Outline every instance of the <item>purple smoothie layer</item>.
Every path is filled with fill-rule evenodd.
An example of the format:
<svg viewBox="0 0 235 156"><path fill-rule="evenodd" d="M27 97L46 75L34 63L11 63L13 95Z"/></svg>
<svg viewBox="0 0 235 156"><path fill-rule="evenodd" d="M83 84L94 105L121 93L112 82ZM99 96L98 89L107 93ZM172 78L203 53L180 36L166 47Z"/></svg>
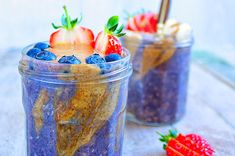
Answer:
<svg viewBox="0 0 235 156"><path fill-rule="evenodd" d="M169 45L165 46L157 45L157 47L153 38L147 35L143 35L144 40L137 45L132 44L128 46L138 46L133 54L133 66L134 72L130 79L129 87L128 106L128 118L129 120L148 125L154 125L169 124L174 122L180 119L183 115L185 111L186 100L187 94L187 89L189 69L190 54L191 46L181 47L175 47L169 50ZM158 56L155 61L163 61L159 64L155 63L155 66L150 66L144 65L150 63L157 53L165 53ZM168 54L166 53L171 53L169 58L165 59L158 59L163 56ZM147 58L144 53L148 52L153 54L147 54L151 57ZM148 66L147 67L144 72L140 70L142 70L144 66ZM125 44L130 44L126 42Z"/></svg>

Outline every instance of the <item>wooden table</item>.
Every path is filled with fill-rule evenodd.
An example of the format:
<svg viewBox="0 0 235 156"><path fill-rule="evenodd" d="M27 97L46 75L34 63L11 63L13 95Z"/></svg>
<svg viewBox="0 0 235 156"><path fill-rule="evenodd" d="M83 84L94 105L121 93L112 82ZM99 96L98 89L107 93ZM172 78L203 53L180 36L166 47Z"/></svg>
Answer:
<svg viewBox="0 0 235 156"><path fill-rule="evenodd" d="M184 133L189 133L194 132L203 135L212 145L215 148L216 156L234 156L235 154L235 90L231 87L212 75L203 67L197 63L193 63L191 69L188 96L187 112L182 120L174 125L163 127L151 127L139 126L132 123L127 123L125 131L125 138L123 156L164 156L164 152L161 144L158 140L159 136L156 134L156 130L166 134L169 128L176 128ZM5 51L0 51L0 69L1 73L0 78L1 85L0 96L0 101L1 105L0 112L0 156L21 156L25 155L25 144L24 129L25 125L24 120L24 113L21 101L21 91L20 76L17 67L20 56L20 51L16 49L10 49Z"/></svg>

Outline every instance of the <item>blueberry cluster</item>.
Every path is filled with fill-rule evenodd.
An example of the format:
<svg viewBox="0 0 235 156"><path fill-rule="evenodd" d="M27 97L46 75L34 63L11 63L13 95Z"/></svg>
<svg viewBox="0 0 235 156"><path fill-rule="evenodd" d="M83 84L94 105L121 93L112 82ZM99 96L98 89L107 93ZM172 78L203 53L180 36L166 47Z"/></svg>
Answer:
<svg viewBox="0 0 235 156"><path fill-rule="evenodd" d="M57 58L55 54L46 50L46 49L50 47L48 44L42 42L38 42L40 43L35 44L34 48L30 49L27 53L27 55L33 58L35 58L39 60L51 61L56 59Z"/></svg>
<svg viewBox="0 0 235 156"><path fill-rule="evenodd" d="M41 42L35 44L35 46L27 52L27 55L33 58L40 60L50 61L58 59L57 58L57 56L53 53L47 50L50 46L49 44ZM98 64L101 66L102 66L101 64L107 62L111 62L116 61L121 59L121 56L118 54L112 53L104 57L101 57L99 54L95 53L86 58L86 63L89 64ZM81 64L81 62L76 56L72 55L70 56L64 56L58 60L59 63L64 64Z"/></svg>
<svg viewBox="0 0 235 156"><path fill-rule="evenodd" d="M110 71L111 67L111 65L109 64L105 64L103 63L116 61L121 59L121 56L117 54L110 54L104 57L102 57L98 54L96 53L86 58L86 63L89 64L97 64L101 70L101 74L104 74Z"/></svg>
<svg viewBox="0 0 235 156"><path fill-rule="evenodd" d="M104 58L100 56L101 55L95 53L95 54L92 55L86 58L86 63L89 64L99 64L107 62L111 62L116 61L121 59L121 56L118 54L110 54L104 57Z"/></svg>

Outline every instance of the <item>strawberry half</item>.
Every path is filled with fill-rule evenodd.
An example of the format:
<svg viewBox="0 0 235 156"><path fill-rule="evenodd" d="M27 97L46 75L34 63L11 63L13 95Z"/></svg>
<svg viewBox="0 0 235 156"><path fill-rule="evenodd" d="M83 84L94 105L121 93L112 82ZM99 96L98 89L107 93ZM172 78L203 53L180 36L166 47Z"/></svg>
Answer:
<svg viewBox="0 0 235 156"><path fill-rule="evenodd" d="M123 50L122 45L118 38L125 35L122 31L124 27L122 24L119 28L119 17L117 16L112 16L108 21L105 27L105 30L98 33L98 34L95 41L95 49L100 55L104 56L108 55L112 53L116 53L117 54L122 55Z"/></svg>
<svg viewBox="0 0 235 156"><path fill-rule="evenodd" d="M147 12L148 13L141 13L134 16L129 17L128 20L127 24L126 29L132 31L139 32L152 33L156 33L157 31L157 27L158 19L156 14Z"/></svg>
<svg viewBox="0 0 235 156"><path fill-rule="evenodd" d="M205 139L200 136L196 134L189 134L187 135L179 134L174 130L170 130L168 135L163 135L159 133L160 137L161 135L160 141L165 143L163 147L166 150L167 156L213 156L214 152L213 148L211 147Z"/></svg>
<svg viewBox="0 0 235 156"><path fill-rule="evenodd" d="M78 48L82 45L86 45L92 47L94 47L94 36L93 32L89 29L84 27L78 26L76 25L80 23L82 18L79 19L77 18L73 20L72 21L65 6L64 7L65 15L62 15L61 21L62 25L63 26L56 26L56 25L52 23L52 26L56 29L60 29L55 32L51 34L50 39L50 45L52 48L61 49L80 49Z"/></svg>

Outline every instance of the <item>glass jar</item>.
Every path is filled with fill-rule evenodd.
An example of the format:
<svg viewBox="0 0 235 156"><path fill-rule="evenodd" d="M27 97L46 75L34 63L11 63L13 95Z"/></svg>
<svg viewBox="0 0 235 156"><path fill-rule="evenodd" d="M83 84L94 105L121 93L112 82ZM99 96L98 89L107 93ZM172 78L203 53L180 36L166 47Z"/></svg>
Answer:
<svg viewBox="0 0 235 156"><path fill-rule="evenodd" d="M157 35L134 33L132 35L128 35L123 39L124 44L131 53L132 54L133 74L130 79L129 88L127 119L134 122L141 124L153 126L157 126L174 123L182 117L185 111L189 70L190 54L191 48L193 41L192 39L180 43L175 41L172 37L167 37L160 39Z"/></svg>
<svg viewBox="0 0 235 156"><path fill-rule="evenodd" d="M92 156L102 155L117 156L122 155L123 134L125 119L126 105L128 85L128 81L129 77L132 72L132 68L129 61L130 55L126 49L124 52L125 57L123 59L113 62L95 65L85 64L74 65L60 64L54 62L42 61L28 57L26 53L33 45L26 47L23 51L22 58L18 67L22 77L23 101L26 116L27 146L27 155L39 155L50 156L54 155L79 156L87 155Z"/></svg>

